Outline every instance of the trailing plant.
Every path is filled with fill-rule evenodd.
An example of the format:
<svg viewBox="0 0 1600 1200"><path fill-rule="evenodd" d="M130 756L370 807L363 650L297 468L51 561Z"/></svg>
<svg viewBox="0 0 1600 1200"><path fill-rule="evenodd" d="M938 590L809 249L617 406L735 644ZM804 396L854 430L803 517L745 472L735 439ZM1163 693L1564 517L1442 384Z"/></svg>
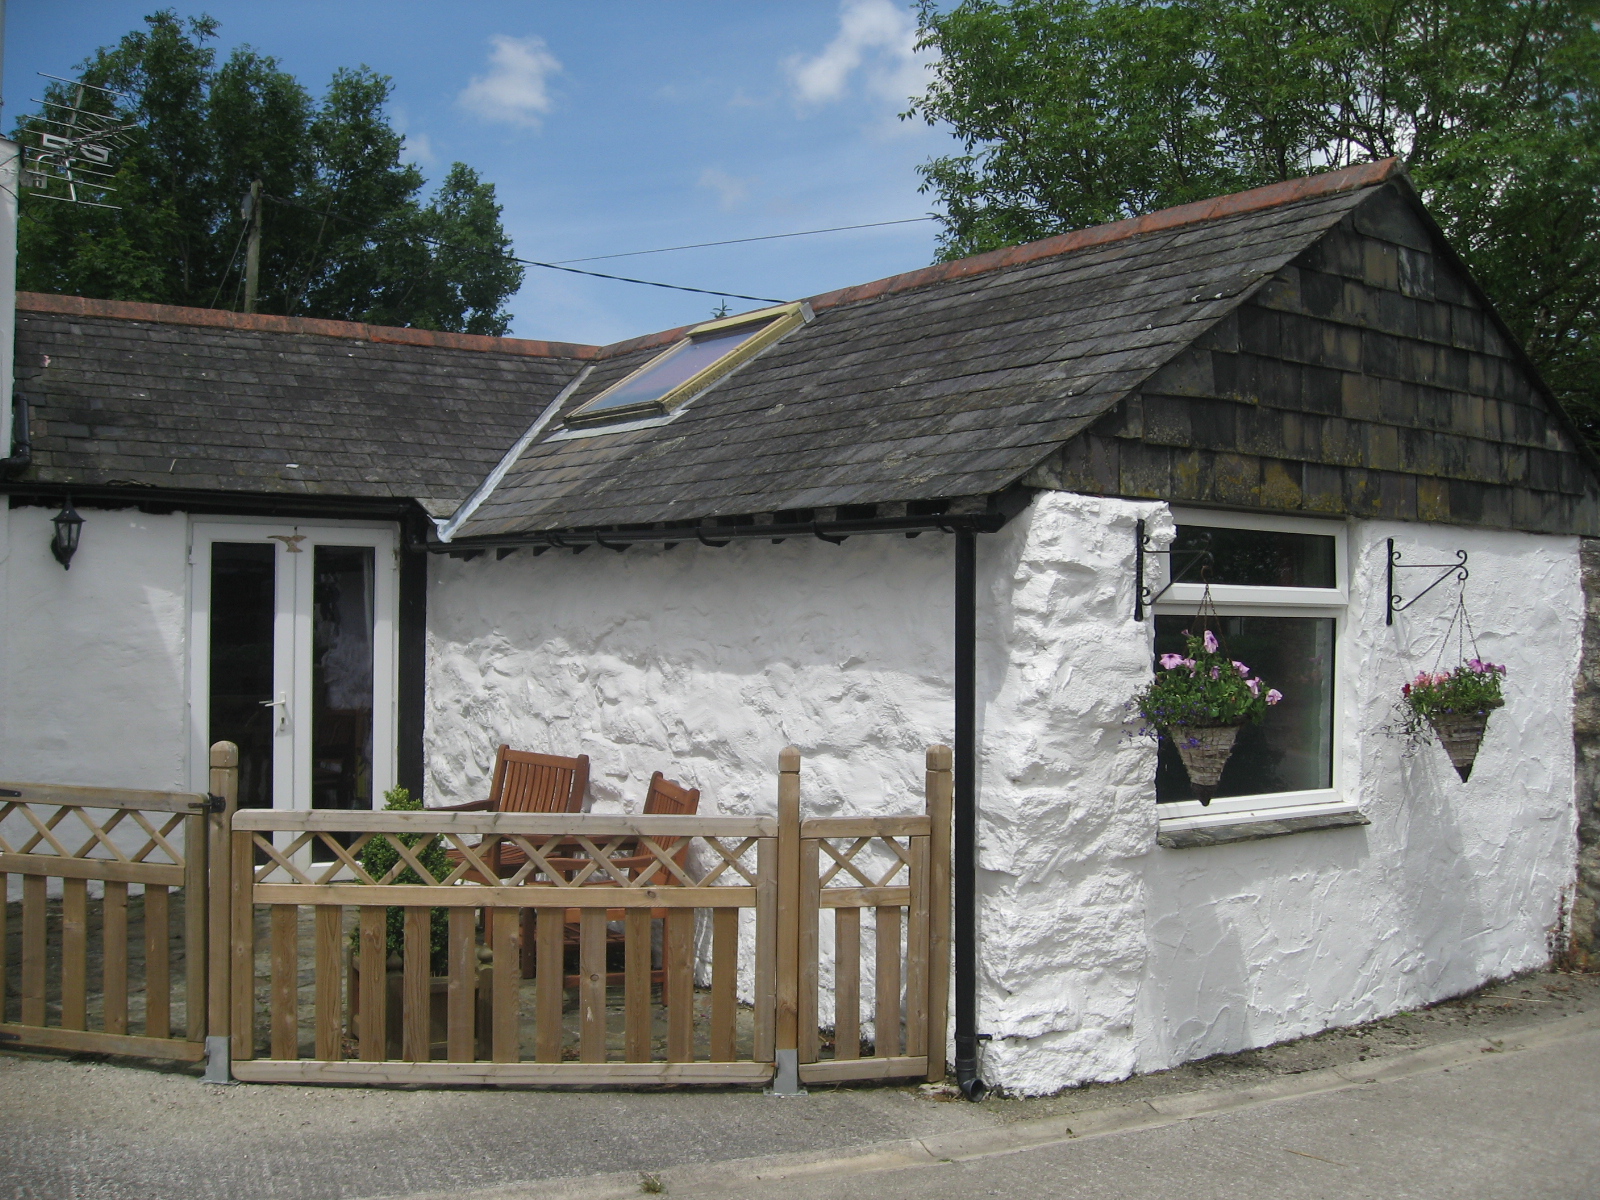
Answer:
<svg viewBox="0 0 1600 1200"><path fill-rule="evenodd" d="M1248 665L1229 658L1210 629L1202 633L1185 635L1187 654L1166 653L1159 658L1160 671L1152 682L1134 696L1133 704L1147 726L1140 731L1151 736L1177 728L1196 726L1231 726L1260 722L1269 707L1278 704L1283 695L1252 675Z"/></svg>
<svg viewBox="0 0 1600 1200"><path fill-rule="evenodd" d="M390 834L413 852L413 856L436 881L447 877L452 869L443 840L437 834ZM371 878L382 880L402 859L388 837L375 836L361 848L358 859ZM430 909L430 970L433 975L443 975L447 972L448 924L445 907ZM404 956L404 907L388 907L386 915L386 956ZM384 811L419 811L424 807L420 799L414 799L407 788L397 787L385 792ZM391 882L400 885L420 885L426 882L407 864ZM351 935L352 949L359 950L359 930Z"/></svg>
<svg viewBox="0 0 1600 1200"><path fill-rule="evenodd" d="M1487 718L1491 710L1504 704L1501 682L1506 673L1506 667L1474 657L1447 672L1422 672L1402 687L1402 696L1397 705L1398 715L1395 731L1415 746L1426 745L1435 738L1437 724L1451 718Z"/></svg>

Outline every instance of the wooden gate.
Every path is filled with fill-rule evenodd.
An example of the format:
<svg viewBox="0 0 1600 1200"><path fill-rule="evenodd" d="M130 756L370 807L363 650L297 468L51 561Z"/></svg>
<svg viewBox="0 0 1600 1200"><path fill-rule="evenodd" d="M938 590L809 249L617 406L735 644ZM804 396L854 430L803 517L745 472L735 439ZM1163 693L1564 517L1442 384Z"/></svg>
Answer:
<svg viewBox="0 0 1600 1200"><path fill-rule="evenodd" d="M240 1080L268 1082L613 1085L786 1082L777 1064L798 1061L798 1082L910 1076L943 1078L949 913L949 750L930 749L927 811L913 816L800 821L798 751L783 752L778 818L241 810L230 823L232 1074ZM830 1039L818 1024L819 914L831 910L837 935L837 1030ZM875 938L873 1040L861 1054L859 929L861 910L872 910ZM450 867L431 872L422 859L430 845L448 850ZM386 858L393 863L379 875L368 865Z"/></svg>
<svg viewBox="0 0 1600 1200"><path fill-rule="evenodd" d="M0 1039L39 1047L195 1061L204 1058L207 1011L207 795L0 782L0 895L9 895L10 875L21 875L20 931L5 929L8 905L0 905Z"/></svg>
<svg viewBox="0 0 1600 1200"><path fill-rule="evenodd" d="M800 823L799 1079L803 1084L919 1075L935 1081L944 1079L950 909L951 753L942 745L928 750L925 814L912 816L823 818ZM825 915L831 913L832 1032L819 1022ZM871 1038L863 1039L862 913L871 912Z"/></svg>
<svg viewBox="0 0 1600 1200"><path fill-rule="evenodd" d="M944 1075L950 908L950 750L929 748L924 812L906 816L801 818L799 751L782 752L776 818L236 810L237 750L225 742L212 748L212 795L0 783L0 889L21 874L20 928L9 931L0 905L0 1038L41 1047L198 1061L211 1049L206 1078L269 1082L576 1084L767 1083L791 1092L807 1082Z"/></svg>
<svg viewBox="0 0 1600 1200"><path fill-rule="evenodd" d="M256 811L239 812L233 820L233 1075L251 1081L560 1084L760 1083L771 1077L776 822L770 818L656 817L420 812ZM395 850L394 866L375 878L367 869L369 846L381 839ZM435 841L452 852L452 869L438 877L420 860ZM444 909L444 946L435 945L432 911ZM741 975L754 1004L738 1005ZM521 941L531 927L535 953L524 955ZM444 974L429 964L442 951Z"/></svg>

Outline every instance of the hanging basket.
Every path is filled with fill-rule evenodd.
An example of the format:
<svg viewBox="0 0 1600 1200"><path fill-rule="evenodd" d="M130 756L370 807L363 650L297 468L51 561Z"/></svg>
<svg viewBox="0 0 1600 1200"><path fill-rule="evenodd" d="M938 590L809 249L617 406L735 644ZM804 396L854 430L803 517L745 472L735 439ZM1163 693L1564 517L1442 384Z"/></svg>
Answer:
<svg viewBox="0 0 1600 1200"><path fill-rule="evenodd" d="M1215 793L1225 766L1231 755L1240 728L1239 724L1205 726L1175 725L1167 731L1184 765L1194 794L1203 806L1208 806Z"/></svg>
<svg viewBox="0 0 1600 1200"><path fill-rule="evenodd" d="M1485 732L1490 711L1467 714L1438 714L1427 719L1462 782L1468 781ZM1503 705L1503 701L1485 702L1484 708L1490 710Z"/></svg>

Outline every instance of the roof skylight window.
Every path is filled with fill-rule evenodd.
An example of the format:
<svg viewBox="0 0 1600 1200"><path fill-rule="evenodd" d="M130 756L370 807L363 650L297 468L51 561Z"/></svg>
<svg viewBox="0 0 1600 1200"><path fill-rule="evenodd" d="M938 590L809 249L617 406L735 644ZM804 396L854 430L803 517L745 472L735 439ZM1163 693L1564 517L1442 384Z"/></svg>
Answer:
<svg viewBox="0 0 1600 1200"><path fill-rule="evenodd" d="M567 420L569 426L583 426L665 415L808 319L802 305L796 303L705 323L690 330L688 335L577 409Z"/></svg>

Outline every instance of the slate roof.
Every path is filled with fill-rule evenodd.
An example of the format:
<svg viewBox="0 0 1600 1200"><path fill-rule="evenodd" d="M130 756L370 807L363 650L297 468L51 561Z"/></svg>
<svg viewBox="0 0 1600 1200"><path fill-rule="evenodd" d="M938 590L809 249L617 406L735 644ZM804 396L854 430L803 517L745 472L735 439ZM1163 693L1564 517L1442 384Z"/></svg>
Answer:
<svg viewBox="0 0 1600 1200"><path fill-rule="evenodd" d="M936 511L973 511L1017 484L1200 502L1501 524L1558 533L1600 528L1595 462L1513 344L1497 359L1495 320L1461 269L1461 294L1423 300L1433 250L1455 262L1434 228L1364 240L1359 228L1398 206L1428 222L1392 159L1206 201L936 266L811 298L813 318L653 427L563 434L561 418L686 333L679 328L603 348L29 294L18 295L18 390L33 401L34 465L5 491L41 484L90 490L416 502L451 523L456 543L681 523L896 518L891 506L937 501ZM1338 291L1350 313L1276 314L1299 271ZM1272 382L1252 390L1188 379L1237 370L1246 325L1279 333L1249 347ZM1333 408L1295 390L1306 371L1344 388ZM1187 404L1188 435L1139 421L1142 398L1156 417ZM1405 321L1449 328L1442 340L1403 336ZM1397 253L1415 243L1411 260L1396 283Z"/></svg>
<svg viewBox="0 0 1600 1200"><path fill-rule="evenodd" d="M355 324L24 294L18 295L17 390L30 399L34 463L22 482L296 496L416 499L435 515L447 515L474 489L534 417L596 351L594 347L377 328Z"/></svg>
<svg viewBox="0 0 1600 1200"><path fill-rule="evenodd" d="M689 403L672 422L654 428L561 440L558 421L520 455L501 483L455 534L458 539L993 493L1005 488L1099 417L1338 222L1398 168L1391 159L1156 213L813 298L814 319ZM605 350L561 411L570 412L672 340L663 334L647 348Z"/></svg>

